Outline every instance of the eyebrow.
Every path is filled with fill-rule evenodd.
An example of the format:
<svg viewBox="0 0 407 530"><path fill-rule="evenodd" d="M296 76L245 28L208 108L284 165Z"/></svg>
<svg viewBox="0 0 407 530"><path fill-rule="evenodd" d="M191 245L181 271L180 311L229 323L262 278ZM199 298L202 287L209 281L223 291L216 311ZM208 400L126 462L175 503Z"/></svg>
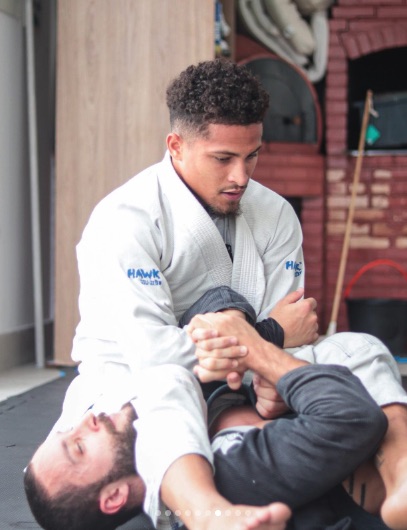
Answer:
<svg viewBox="0 0 407 530"><path fill-rule="evenodd" d="M75 465L76 462L74 460L71 455L67 444L65 440L63 440L62 443L62 447L66 457L71 463L71 464Z"/></svg>
<svg viewBox="0 0 407 530"><path fill-rule="evenodd" d="M232 152L225 150L218 150L220 151L215 151L211 154L219 155L238 156L239 156L238 153ZM259 147L251 152L246 156L248 156L252 155L260 151L262 147L262 145L259 146Z"/></svg>

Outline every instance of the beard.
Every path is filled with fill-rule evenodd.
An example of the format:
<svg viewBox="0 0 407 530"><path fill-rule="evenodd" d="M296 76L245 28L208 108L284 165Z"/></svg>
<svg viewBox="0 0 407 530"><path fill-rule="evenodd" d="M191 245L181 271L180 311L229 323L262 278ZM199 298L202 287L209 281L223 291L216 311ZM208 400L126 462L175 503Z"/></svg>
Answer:
<svg viewBox="0 0 407 530"><path fill-rule="evenodd" d="M237 204L230 204L228 209L226 210L228 211L221 210L213 206L206 204L205 207L208 213L211 217L226 218L238 217L241 213L240 203L235 203Z"/></svg>
<svg viewBox="0 0 407 530"><path fill-rule="evenodd" d="M108 417L99 414L99 420L105 424L112 437L112 443L114 454L114 462L109 474L108 475L109 481L113 482L123 477L137 473L135 459L135 449L136 433L133 426L133 422L136 418L133 407L131 405L127 405L123 408L126 410L127 418L126 424L124 430L120 432L114 427Z"/></svg>

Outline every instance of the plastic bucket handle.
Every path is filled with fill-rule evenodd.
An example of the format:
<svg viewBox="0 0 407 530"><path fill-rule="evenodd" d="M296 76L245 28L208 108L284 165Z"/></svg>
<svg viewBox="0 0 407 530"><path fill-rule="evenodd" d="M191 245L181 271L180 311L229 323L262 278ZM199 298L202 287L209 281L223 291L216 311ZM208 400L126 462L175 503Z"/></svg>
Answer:
<svg viewBox="0 0 407 530"><path fill-rule="evenodd" d="M399 264L391 260L387 259L378 259L370 262L360 268L352 278L349 282L345 290L344 294L344 298L348 298L352 288L360 277L367 271L376 266L381 265L387 265L392 267L398 270L403 276L407 280L407 270Z"/></svg>

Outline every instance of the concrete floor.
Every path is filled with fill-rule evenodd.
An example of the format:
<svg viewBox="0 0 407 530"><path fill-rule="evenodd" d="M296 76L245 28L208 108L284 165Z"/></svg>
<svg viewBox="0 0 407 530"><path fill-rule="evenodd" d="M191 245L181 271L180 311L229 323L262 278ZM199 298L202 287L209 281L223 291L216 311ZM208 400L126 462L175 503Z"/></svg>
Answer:
<svg viewBox="0 0 407 530"><path fill-rule="evenodd" d="M35 365L27 364L0 373L0 402L5 400L10 397L21 394L31 389L42 385L63 376L63 371L59 368L37 368Z"/></svg>

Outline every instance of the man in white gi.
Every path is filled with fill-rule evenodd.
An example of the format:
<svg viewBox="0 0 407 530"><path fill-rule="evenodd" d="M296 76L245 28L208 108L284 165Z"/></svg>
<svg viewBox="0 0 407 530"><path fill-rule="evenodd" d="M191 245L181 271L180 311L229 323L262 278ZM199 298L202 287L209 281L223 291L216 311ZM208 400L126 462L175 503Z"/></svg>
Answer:
<svg viewBox="0 0 407 530"><path fill-rule="evenodd" d="M167 89L167 103L170 111L171 131L167 138L167 151L162 161L140 173L102 200L93 211L77 249L80 284L79 306L81 319L74 338L72 359L79 363L80 378L74 383L78 390L67 394L65 413L78 406L86 410L99 391L127 373L136 373L142 367L166 363L177 363L191 370L196 362L194 344L178 323L182 314L209 289L225 285L245 296L255 310L259 322L272 316L283 330L281 346L290 347L311 343L318 337L315 299L303 299L304 270L301 228L294 210L283 198L251 179L262 144L262 122L268 106L268 93L247 70L228 61L215 60L188 67Z"/></svg>

